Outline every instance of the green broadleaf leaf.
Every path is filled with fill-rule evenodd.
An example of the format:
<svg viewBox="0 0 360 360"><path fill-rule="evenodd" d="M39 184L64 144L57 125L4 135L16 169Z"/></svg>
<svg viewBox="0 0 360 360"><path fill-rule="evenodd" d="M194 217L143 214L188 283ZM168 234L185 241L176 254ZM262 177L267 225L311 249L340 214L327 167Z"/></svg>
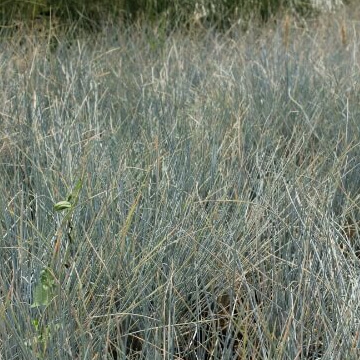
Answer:
<svg viewBox="0 0 360 360"><path fill-rule="evenodd" d="M71 208L72 206L72 204L68 201L61 201L57 203L54 206L55 211L60 211Z"/></svg>
<svg viewBox="0 0 360 360"><path fill-rule="evenodd" d="M49 268L46 268L41 271L39 281L35 287L34 294L34 299L33 303L31 307L45 306L49 305L54 297L55 284L55 280Z"/></svg>

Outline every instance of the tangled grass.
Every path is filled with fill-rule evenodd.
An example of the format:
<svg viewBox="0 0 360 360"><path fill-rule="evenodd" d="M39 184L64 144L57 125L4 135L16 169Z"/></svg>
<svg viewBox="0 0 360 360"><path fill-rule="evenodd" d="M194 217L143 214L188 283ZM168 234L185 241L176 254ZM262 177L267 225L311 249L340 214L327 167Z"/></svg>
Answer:
<svg viewBox="0 0 360 360"><path fill-rule="evenodd" d="M223 36L209 31L201 37L174 33L167 37L150 28L141 31L107 28L98 36L70 42L60 36L54 48L31 33L1 44L1 63L0 192L1 219L0 234L0 354L3 359L359 359L359 344L359 111L358 24L349 17L318 20L306 27L289 17L262 31L253 27L245 34L235 29ZM81 178L81 190L73 204L70 195ZM65 212L54 212L54 204L67 200Z"/></svg>

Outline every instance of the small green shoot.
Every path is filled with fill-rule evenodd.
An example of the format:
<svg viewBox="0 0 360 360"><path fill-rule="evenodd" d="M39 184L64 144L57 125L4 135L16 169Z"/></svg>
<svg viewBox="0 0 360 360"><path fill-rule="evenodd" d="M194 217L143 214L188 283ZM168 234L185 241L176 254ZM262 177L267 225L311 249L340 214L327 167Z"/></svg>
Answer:
<svg viewBox="0 0 360 360"><path fill-rule="evenodd" d="M42 306L48 306L52 300L55 296L55 290L56 286L55 279L52 273L49 268L44 268L40 273L40 278L38 283L35 288L34 293L34 300L31 306L32 308Z"/></svg>

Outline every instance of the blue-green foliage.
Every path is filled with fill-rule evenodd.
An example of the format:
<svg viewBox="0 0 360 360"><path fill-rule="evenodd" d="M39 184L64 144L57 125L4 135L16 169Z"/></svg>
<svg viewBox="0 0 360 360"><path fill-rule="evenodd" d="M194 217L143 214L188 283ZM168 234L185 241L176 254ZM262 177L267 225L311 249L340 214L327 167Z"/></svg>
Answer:
<svg viewBox="0 0 360 360"><path fill-rule="evenodd" d="M0 358L63 359L107 357L153 359L241 358L280 359L317 358L321 356L356 359L358 309L358 251L359 103L359 73L356 59L342 46L336 31L314 43L316 30L293 30L288 48L284 44L282 24L260 36L254 28L245 35L235 30L229 37L211 30L202 37L187 37L179 33L159 38L156 27L124 32L114 26L102 30L99 35L69 43L62 39L53 53L41 42L33 52L12 42L2 43L0 84L3 90L0 160L0 298ZM351 238L344 232L344 226L351 222L356 236ZM61 201L69 202L62 211L54 212L54 205Z"/></svg>

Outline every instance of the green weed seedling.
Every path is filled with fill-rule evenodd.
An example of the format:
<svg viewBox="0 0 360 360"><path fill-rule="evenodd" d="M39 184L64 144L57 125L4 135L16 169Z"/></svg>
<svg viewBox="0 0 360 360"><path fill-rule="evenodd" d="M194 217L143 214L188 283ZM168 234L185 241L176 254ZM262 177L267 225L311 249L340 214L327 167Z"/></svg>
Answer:
<svg viewBox="0 0 360 360"><path fill-rule="evenodd" d="M54 274L59 274L62 268L57 266L57 261L61 244L63 240L62 234L66 232L69 244L73 242L71 231L73 227L72 222L72 216L75 208L78 202L79 196L82 186L82 180L80 179L75 186L71 193L67 196L66 200L61 201L54 204L54 210L57 212L65 212L65 215L59 227L56 231L54 249L52 254L52 258L48 266L44 267L40 272L39 278L35 287L33 301L30 308L38 308L42 310L39 314L39 317L33 320L32 323L37 335L32 339L27 341L24 345L39 347L42 349L43 354L45 354L48 342L51 338L52 334L60 326L51 322L47 325L45 319L46 319L45 312L56 298L60 284ZM64 254L66 259L67 250Z"/></svg>
<svg viewBox="0 0 360 360"><path fill-rule="evenodd" d="M34 301L31 307L45 306L49 305L54 296L56 288L56 282L54 276L55 270L55 261L59 252L64 228L67 228L68 242L73 242L71 236L72 222L71 224L73 212L77 204L82 185L82 180L80 179L72 191L67 197L67 199L56 203L54 206L54 210L58 212L62 211L66 211L66 214L56 232L55 237L56 240L53 252L53 258L49 265L41 270L39 280L35 288L34 295Z"/></svg>

